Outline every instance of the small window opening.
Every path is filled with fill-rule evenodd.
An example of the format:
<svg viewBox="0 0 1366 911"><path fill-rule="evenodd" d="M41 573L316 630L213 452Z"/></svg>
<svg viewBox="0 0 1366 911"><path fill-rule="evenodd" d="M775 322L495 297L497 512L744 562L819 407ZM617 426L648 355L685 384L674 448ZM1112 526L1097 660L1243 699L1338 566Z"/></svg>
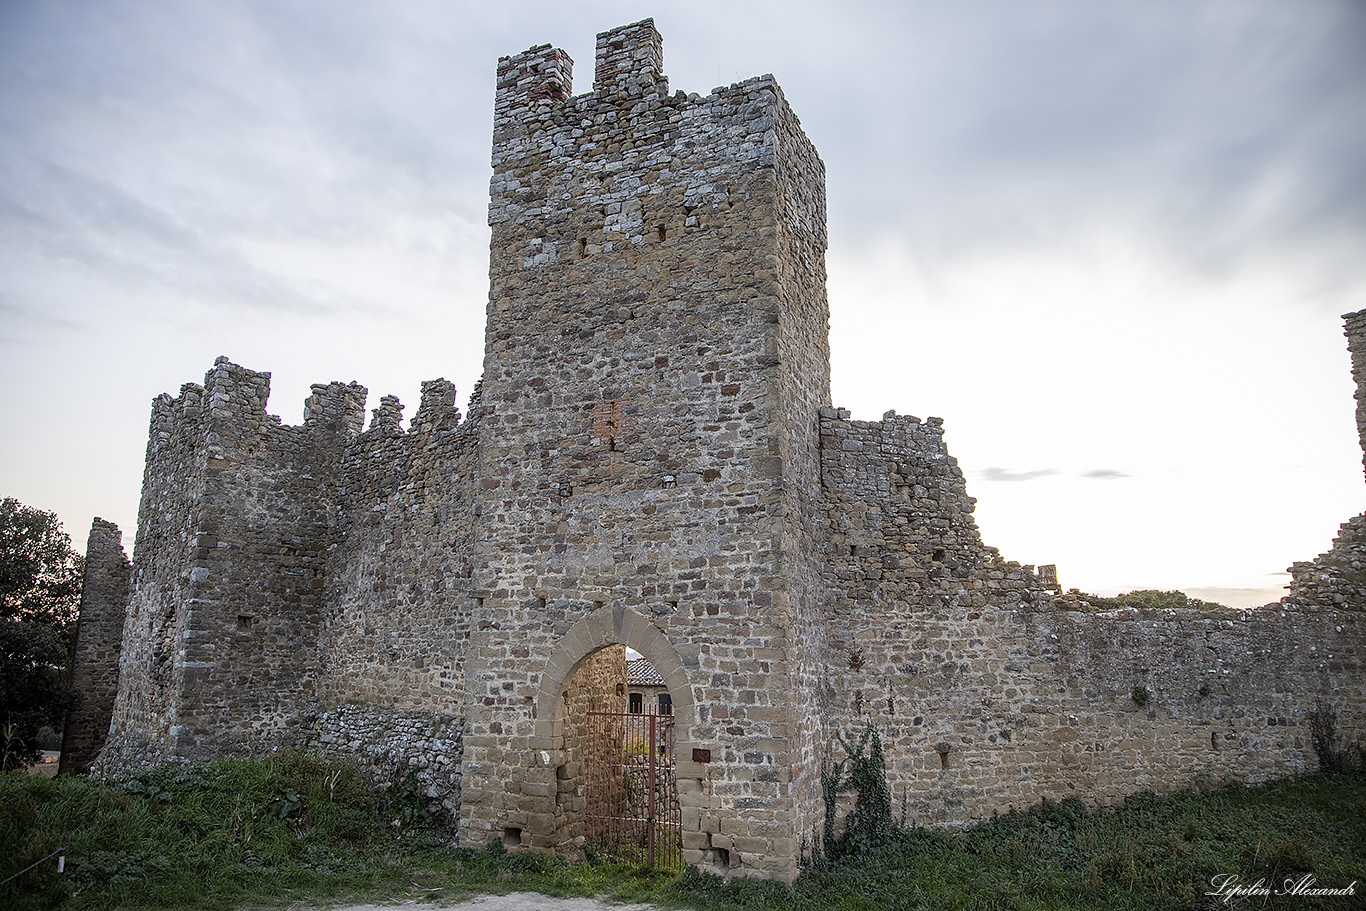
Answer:
<svg viewBox="0 0 1366 911"><path fill-rule="evenodd" d="M945 551L942 549L935 549L932 555L932 561L937 562L943 561L945 556Z"/></svg>
<svg viewBox="0 0 1366 911"><path fill-rule="evenodd" d="M587 238L581 238L578 247L578 254L581 259L587 256Z"/></svg>
<svg viewBox="0 0 1366 911"><path fill-rule="evenodd" d="M658 714L663 715L673 715L673 710L671 696L665 692L658 694Z"/></svg>
<svg viewBox="0 0 1366 911"><path fill-rule="evenodd" d="M504 847L508 849L516 848L521 846L521 838L522 832L521 828L515 827L505 827L502 833L502 842Z"/></svg>
<svg viewBox="0 0 1366 911"><path fill-rule="evenodd" d="M629 712L633 714L643 714L643 694L639 692L631 692L629 695Z"/></svg>
<svg viewBox="0 0 1366 911"><path fill-rule="evenodd" d="M1210 735L1210 742L1211 750L1218 751L1217 738L1217 733L1212 731Z"/></svg>
<svg viewBox="0 0 1366 911"><path fill-rule="evenodd" d="M547 608L547 599L544 597L538 597L538 605L539 609L544 610Z"/></svg>
<svg viewBox="0 0 1366 911"><path fill-rule="evenodd" d="M249 631L253 628L254 618L250 615L238 615L236 619L236 626L239 631Z"/></svg>
<svg viewBox="0 0 1366 911"><path fill-rule="evenodd" d="M657 236L658 240L662 242L666 239L666 229L664 225L660 225L656 227Z"/></svg>
<svg viewBox="0 0 1366 911"><path fill-rule="evenodd" d="M946 770L949 768L949 764L950 744L942 742L935 746L940 761L941 769Z"/></svg>

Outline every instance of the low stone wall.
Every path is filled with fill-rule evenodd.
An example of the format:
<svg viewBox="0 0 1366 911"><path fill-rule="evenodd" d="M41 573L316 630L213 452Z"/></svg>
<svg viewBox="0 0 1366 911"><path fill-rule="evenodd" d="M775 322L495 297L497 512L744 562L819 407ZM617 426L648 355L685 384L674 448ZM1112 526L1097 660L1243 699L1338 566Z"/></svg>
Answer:
<svg viewBox="0 0 1366 911"><path fill-rule="evenodd" d="M462 721L459 717L426 712L393 710L371 705L341 705L333 707L319 707L306 721L299 746L306 749L316 749L325 755L355 763L370 783L379 787L393 786L412 774L420 791L430 802L431 808L455 821L460 815L463 748Z"/></svg>

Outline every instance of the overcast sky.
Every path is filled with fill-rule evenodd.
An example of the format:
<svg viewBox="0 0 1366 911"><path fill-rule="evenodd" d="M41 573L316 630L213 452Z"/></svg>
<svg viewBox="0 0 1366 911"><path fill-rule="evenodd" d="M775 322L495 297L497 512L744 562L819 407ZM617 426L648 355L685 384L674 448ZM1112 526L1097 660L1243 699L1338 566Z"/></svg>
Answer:
<svg viewBox="0 0 1366 911"><path fill-rule="evenodd" d="M595 32L654 15L672 88L698 92L771 71L827 163L834 402L869 420L887 411L945 418L948 443L963 467L986 541L1022 563L1057 563L1063 586L1105 593L1152 586L1250 604L1277 598L1290 562L1314 557L1366 500L1341 313L1366 307L1366 9L1358 0L1085 0L841 3L517 3L331 0L4 0L0 15L0 493L58 514L81 549L94 514L119 523L131 550L151 397L201 379L218 354L273 375L270 411L295 424L310 383L353 379L416 410L420 381L443 375L457 384L461 406L481 371L488 238L486 207L496 58L547 42L575 58L575 92L591 89Z"/></svg>

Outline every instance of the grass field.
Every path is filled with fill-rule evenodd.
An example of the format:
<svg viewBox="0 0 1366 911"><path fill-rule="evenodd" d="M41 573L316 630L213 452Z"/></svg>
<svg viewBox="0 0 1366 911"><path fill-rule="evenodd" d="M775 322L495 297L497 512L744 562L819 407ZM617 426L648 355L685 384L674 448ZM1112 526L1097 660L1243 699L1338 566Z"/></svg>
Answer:
<svg viewBox="0 0 1366 911"><path fill-rule="evenodd" d="M593 895L695 909L1005 909L1366 908L1366 776L1327 773L1250 788L1234 785L1163 795L1141 794L1118 806L1093 811L1077 800L1039 805L957 833L916 829L809 866L794 886L723 881L689 870L676 878L595 863L572 864L542 855L454 849L410 784L376 795L350 769L305 753L284 753L263 761L222 760L195 766L170 766L102 782L81 778L48 779L16 772L0 777L0 880L41 861L0 888L0 907L17 909L226 909L287 904L299 900L455 899L482 892L537 891L553 895ZM1355 886L1353 896L1271 895L1224 901L1210 883L1220 875L1275 890L1312 875L1315 888ZM66 874L58 877L53 853L66 840Z"/></svg>

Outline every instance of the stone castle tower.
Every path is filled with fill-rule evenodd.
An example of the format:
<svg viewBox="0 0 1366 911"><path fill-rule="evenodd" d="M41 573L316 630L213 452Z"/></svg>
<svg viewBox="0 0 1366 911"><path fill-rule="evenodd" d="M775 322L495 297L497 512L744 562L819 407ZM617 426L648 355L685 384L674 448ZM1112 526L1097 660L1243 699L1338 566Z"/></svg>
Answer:
<svg viewBox="0 0 1366 911"><path fill-rule="evenodd" d="M92 666L121 648L116 701L101 711L95 674L75 736L113 766L306 744L356 759L384 777L415 771L427 795L458 820L461 842L574 852L584 834L585 712L623 709L626 647L642 653L663 678L674 709L674 761L682 858L725 875L790 880L823 831L820 761L870 722L882 732L891 788L920 822L960 823L1049 795L1104 800L1218 771L1253 780L1313 767L1306 720L1315 705L1334 706L1345 731L1359 731L1365 706L1359 518L1324 558L1297 566L1291 596L1261 611L1097 612L1060 590L1053 570L1008 563L980 540L962 475L944 446L941 422L894 415L863 423L830 406L824 167L772 77L758 77L702 95L668 92L660 35L650 19L599 34L592 91L573 96L570 58L547 45L498 61L489 216L492 231L484 377L463 419L449 382L429 381L406 432L399 400L386 395L363 430L365 389L355 384L316 385L297 428L265 413L270 377L219 358L204 380L154 402L132 580L120 574L117 529L98 527L88 560L111 569L86 584L88 605L127 604L121 632L88 636Z"/></svg>
<svg viewBox="0 0 1366 911"><path fill-rule="evenodd" d="M489 219L492 233L483 399L489 443L482 448L479 535L490 543L474 576L481 598L466 678L483 699L469 701L464 755L481 780L466 773L464 832L500 825L517 802L521 757L506 745L527 738L532 751L562 749L555 705L574 666L606 641L637 648L665 674L684 714L698 711L699 724L679 753L712 743L715 707L729 706L726 725L744 730L731 747L721 799L752 803L757 856L789 857L807 821L795 793L815 787L813 759L792 748L809 713L810 659L798 640L817 609L820 562L811 493L817 489L816 413L829 399L823 166L771 76L750 80L703 97L669 94L659 34L648 20L599 35L593 90L570 98L571 63L563 51L541 46L499 62ZM544 813L525 819L533 839L556 837ZM555 767L535 770L537 789L553 786ZM508 664L516 649L551 659ZM685 761L680 777L703 777Z"/></svg>

